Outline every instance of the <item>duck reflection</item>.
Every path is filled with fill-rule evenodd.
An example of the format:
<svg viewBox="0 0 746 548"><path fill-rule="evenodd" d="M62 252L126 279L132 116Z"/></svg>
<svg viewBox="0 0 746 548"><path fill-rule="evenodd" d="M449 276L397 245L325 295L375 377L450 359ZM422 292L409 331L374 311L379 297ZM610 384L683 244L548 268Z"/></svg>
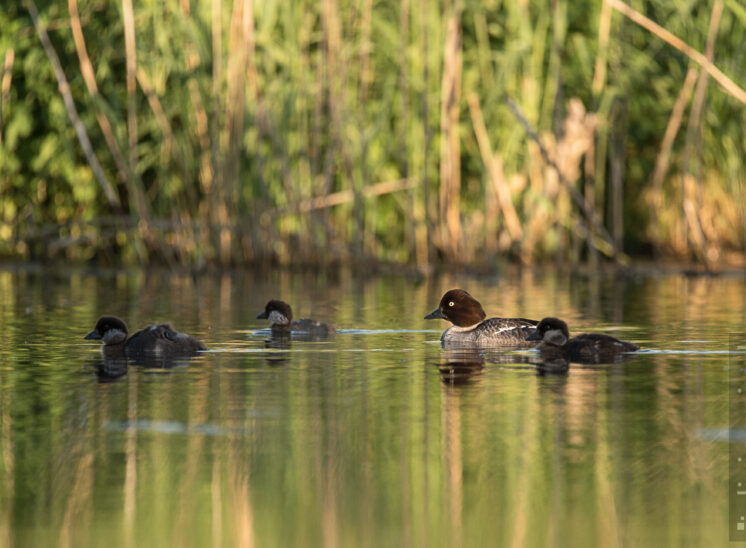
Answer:
<svg viewBox="0 0 746 548"><path fill-rule="evenodd" d="M104 383L116 381L126 375L128 367L127 359L123 357L111 357L103 356L102 358L91 361L87 366L95 372L99 382Z"/></svg>
<svg viewBox="0 0 746 548"><path fill-rule="evenodd" d="M565 361L564 365L558 361L548 360L546 363L534 353L517 353L494 350L444 345L441 359L437 364L443 383L454 385L465 384L478 378L486 364L495 364L510 368L511 366L522 369L529 367L536 367L539 374L549 374L566 373L569 364Z"/></svg>
<svg viewBox="0 0 746 548"><path fill-rule="evenodd" d="M286 365L289 361L289 352L280 352L283 350L290 350L292 343L291 335L289 331L284 332L280 331L272 331L271 336L264 341L265 348L275 350L275 352L268 352L265 357L267 364L271 366L279 366Z"/></svg>
<svg viewBox="0 0 746 548"><path fill-rule="evenodd" d="M569 372L570 362L563 355L547 356L542 353L540 361L536 365L537 375L541 376L556 375L561 375L566 376Z"/></svg>
<svg viewBox="0 0 746 548"><path fill-rule="evenodd" d="M97 374L99 382L103 383L114 382L119 380L126 375L131 366L137 366L146 370L168 370L189 363L192 359L188 357L160 356L144 355L134 358L128 358L124 356L114 356L103 354L99 359L93 360L87 365Z"/></svg>
<svg viewBox="0 0 746 548"><path fill-rule="evenodd" d="M445 349L443 353L443 360L438 363L438 367L441 379L445 384L452 385L460 385L467 384L481 374L484 367L485 359L484 354L476 349L461 348L457 349Z"/></svg>

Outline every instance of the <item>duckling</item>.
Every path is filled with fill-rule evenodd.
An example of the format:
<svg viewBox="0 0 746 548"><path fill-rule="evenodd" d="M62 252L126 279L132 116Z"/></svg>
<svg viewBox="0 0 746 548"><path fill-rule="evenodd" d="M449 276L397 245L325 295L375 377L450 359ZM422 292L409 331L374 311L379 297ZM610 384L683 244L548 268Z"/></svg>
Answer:
<svg viewBox="0 0 746 548"><path fill-rule="evenodd" d="M315 338L327 337L335 334L336 330L332 325L309 319L302 319L293 321L292 309L288 303L280 300L269 300L265 306L265 310L257 315L257 319L268 319L271 323L271 327L273 336L281 336L284 334L299 332Z"/></svg>
<svg viewBox="0 0 746 548"><path fill-rule="evenodd" d="M178 357L195 355L197 351L208 349L204 344L188 335L177 331L169 324L157 324L148 326L127 338L128 332L127 327L123 320L113 316L102 316L97 322L95 328L83 338L90 340L99 340L104 344L102 351L105 357L117 357L124 356L134 359L140 359L146 357Z"/></svg>
<svg viewBox="0 0 746 548"><path fill-rule="evenodd" d="M562 356L573 362L592 364L621 362L625 353L637 351L640 346L603 334L583 334L570 338L567 324L558 318L546 317L539 322L535 329L526 339L532 341L540 340L538 347L543 356Z"/></svg>

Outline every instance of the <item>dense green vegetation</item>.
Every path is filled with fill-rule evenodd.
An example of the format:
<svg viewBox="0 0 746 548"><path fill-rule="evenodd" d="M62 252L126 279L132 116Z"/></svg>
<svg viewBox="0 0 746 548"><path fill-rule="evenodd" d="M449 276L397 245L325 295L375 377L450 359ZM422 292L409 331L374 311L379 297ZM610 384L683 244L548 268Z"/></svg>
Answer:
<svg viewBox="0 0 746 548"><path fill-rule="evenodd" d="M18 258L180 263L321 262L365 258L424 266L441 261L495 264L496 257L529 262L553 256L571 260L658 253L722 262L746 246L743 167L746 156L746 105L660 37L601 1L518 1L289 2L238 0L159 2L50 2L23 0L0 10L0 255ZM658 0L632 3L631 7L705 55L737 85L746 86L746 11L736 0L673 3ZM69 111L73 104L81 122L77 134Z"/></svg>

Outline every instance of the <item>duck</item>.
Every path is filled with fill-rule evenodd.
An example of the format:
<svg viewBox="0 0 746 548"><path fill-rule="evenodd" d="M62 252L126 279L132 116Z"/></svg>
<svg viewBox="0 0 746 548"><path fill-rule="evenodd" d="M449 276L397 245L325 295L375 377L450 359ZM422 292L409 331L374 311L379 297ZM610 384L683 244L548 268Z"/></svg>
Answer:
<svg viewBox="0 0 746 548"><path fill-rule="evenodd" d="M534 329L538 321L522 318L503 318L495 317L486 319L486 314L480 303L466 291L462 289L451 289L444 294L437 308L424 319L445 319L455 324L444 331L441 336L441 343L445 346L516 347L533 346L537 343L527 342L526 338Z"/></svg>
<svg viewBox="0 0 746 548"><path fill-rule="evenodd" d="M148 357L161 357L166 358L191 356L202 350L208 350L205 345L189 335L177 331L168 323L150 325L128 337L128 330L124 321L114 316L102 316L97 321L93 330L86 335L83 339L92 340L100 340L103 344L102 351L105 357L110 358L123 356L134 359L140 359Z"/></svg>
<svg viewBox="0 0 746 548"><path fill-rule="evenodd" d="M273 336L278 336L289 335L291 332L304 334L311 337L318 338L328 337L336 333L334 326L329 324L310 319L301 319L293 321L293 317L292 310L289 304L280 300L273 299L266 303L264 311L257 315L257 319L268 319L271 323L271 328Z"/></svg>
<svg viewBox="0 0 746 548"><path fill-rule="evenodd" d="M593 364L618 362L624 359L626 353L633 352L639 350L639 346L633 343L621 340L605 334L589 333L583 334L570 338L568 326L563 320L553 317L544 317L526 339L530 341L539 341L538 348L543 357L563 357L573 362Z"/></svg>

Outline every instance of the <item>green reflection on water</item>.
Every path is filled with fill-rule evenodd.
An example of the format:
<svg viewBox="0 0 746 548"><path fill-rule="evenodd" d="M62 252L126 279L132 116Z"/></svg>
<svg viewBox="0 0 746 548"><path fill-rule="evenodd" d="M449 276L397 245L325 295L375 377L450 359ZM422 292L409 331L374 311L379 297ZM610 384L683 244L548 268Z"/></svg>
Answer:
<svg viewBox="0 0 746 548"><path fill-rule="evenodd" d="M702 435L702 430L728 427L727 355L707 352L727 349L729 331L744 327L746 293L743 278L689 278L674 276L517 276L484 280L442 278L419 282L395 277L358 280L344 273L326 278L280 273L193 277L162 273L54 273L0 270L0 546L581 546L716 546L728 542L728 444ZM644 353L623 364L571 368L569 375L539 375L529 363L504 364L496 354L456 372L437 340L446 324L422 320L447 288L463 286L482 301L489 315L562 316L576 333L599 328L663 353ZM99 348L82 339L102 313L120 314L134 330L152 321L168 321L218 350L168 369L132 366L118 379L98 376ZM266 346L266 323L254 318L269 297L281 297L292 303L296 314L333 322L342 332L329 342L292 341L276 348Z"/></svg>

